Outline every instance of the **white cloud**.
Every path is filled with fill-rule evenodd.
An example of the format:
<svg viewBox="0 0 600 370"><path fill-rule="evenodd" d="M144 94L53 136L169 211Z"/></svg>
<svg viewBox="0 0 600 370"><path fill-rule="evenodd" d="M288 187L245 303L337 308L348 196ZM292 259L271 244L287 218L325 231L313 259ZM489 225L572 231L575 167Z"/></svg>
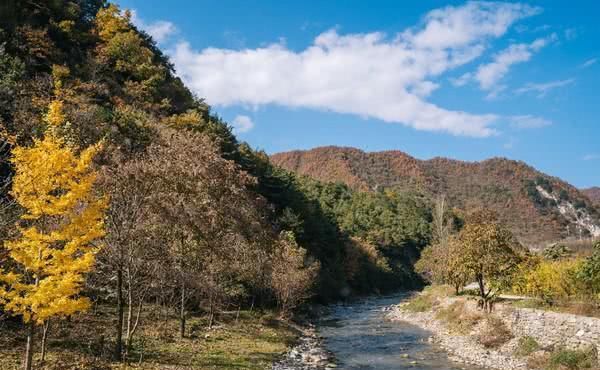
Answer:
<svg viewBox="0 0 600 370"><path fill-rule="evenodd" d="M551 121L544 118L531 115L519 115L510 117L509 118L511 122L511 126L518 129L532 129L545 127L551 125L552 123Z"/></svg>
<svg viewBox="0 0 600 370"><path fill-rule="evenodd" d="M428 13L420 26L411 28L390 38L380 32L343 35L334 30L322 33L305 50L291 50L280 42L254 49L237 50L213 48L196 51L187 43L180 43L169 53L179 74L197 95L207 97L208 103L220 106L240 105L257 106L269 104L325 110L358 115L406 125L419 130L441 131L453 134L480 137L493 135L497 132L492 126L498 117L492 114L476 114L446 109L424 100L439 86L431 80L452 69L470 62L482 54L489 39L502 36L512 24L518 20L538 13L540 9L521 4L477 2L470 2L462 6L437 9Z"/></svg>
<svg viewBox="0 0 600 370"><path fill-rule="evenodd" d="M455 78L450 78L450 82L455 86L458 87L466 85L473 77L472 73L468 72L466 73L465 73L459 77Z"/></svg>
<svg viewBox="0 0 600 370"><path fill-rule="evenodd" d="M131 10L131 22L138 28L143 30L147 33L158 43L163 43L170 37L177 32L177 29L173 23L168 21L160 20L154 22L148 23L139 17L136 10Z"/></svg>
<svg viewBox="0 0 600 370"><path fill-rule="evenodd" d="M234 119L232 123L234 133L244 133L249 131L254 127L254 123L251 119L250 117L243 115L239 115L234 118Z"/></svg>
<svg viewBox="0 0 600 370"><path fill-rule="evenodd" d="M600 154L588 154L581 158L585 161L589 161L596 160L600 159Z"/></svg>
<svg viewBox="0 0 600 370"><path fill-rule="evenodd" d="M580 65L580 68L586 68L591 66L597 63L598 62L598 58L593 58L586 61Z"/></svg>
<svg viewBox="0 0 600 370"><path fill-rule="evenodd" d="M498 53L493 57L493 61L489 63L480 65L473 77L479 84L482 90L497 92L498 83L508 72L511 66L515 64L525 62L530 60L534 53L539 51L543 47L556 40L556 34L550 36L545 38L539 38L528 44L527 43L513 44Z"/></svg>
<svg viewBox="0 0 600 370"><path fill-rule="evenodd" d="M544 97L551 90L569 85L575 82L575 79L571 78L570 79L560 80L543 83L528 83L524 86L514 91L519 94L533 92L537 93L537 97L540 98Z"/></svg>

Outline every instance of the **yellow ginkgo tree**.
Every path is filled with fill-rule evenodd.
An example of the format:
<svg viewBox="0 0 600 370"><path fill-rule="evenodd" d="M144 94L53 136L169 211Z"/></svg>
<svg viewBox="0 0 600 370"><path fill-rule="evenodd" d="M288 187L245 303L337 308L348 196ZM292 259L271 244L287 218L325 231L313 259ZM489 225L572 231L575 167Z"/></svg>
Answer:
<svg viewBox="0 0 600 370"><path fill-rule="evenodd" d="M64 117L61 103L53 103L46 118L49 127L44 138L35 140L31 147L17 147L13 149L11 160L15 170L11 195L23 209L23 213L16 225L18 233L16 238L5 243L5 247L9 253L9 260L0 267L0 303L7 312L21 316L28 327L27 343L25 357L25 370L31 369L33 338L36 326L44 324L51 318L68 316L87 309L90 301L80 295L86 274L93 269L97 247L93 242L104 235L104 214L107 200L96 195L93 189L96 177L92 162L101 145L92 146L79 152L65 143L53 130Z"/></svg>

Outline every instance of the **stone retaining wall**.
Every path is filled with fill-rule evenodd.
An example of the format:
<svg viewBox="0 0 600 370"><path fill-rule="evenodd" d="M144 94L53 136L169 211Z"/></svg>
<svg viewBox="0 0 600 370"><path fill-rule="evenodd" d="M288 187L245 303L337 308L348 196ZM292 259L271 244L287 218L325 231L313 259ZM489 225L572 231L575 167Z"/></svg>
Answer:
<svg viewBox="0 0 600 370"><path fill-rule="evenodd" d="M502 307L496 313L501 315L504 320L510 327L514 335L518 337L527 336L533 337L543 346L565 346L573 349L595 347L600 353L600 319L562 313L551 312L534 309Z"/></svg>
<svg viewBox="0 0 600 370"><path fill-rule="evenodd" d="M469 334L458 334L450 331L444 322L437 319L437 310L450 305L458 300L464 301L467 312L478 313L476 301L455 297L447 297L439 300L434 311L420 312L413 312L405 311L402 304L391 309L388 318L392 320L399 320L412 323L432 332L432 340L449 352L451 359L460 362L482 366L493 369L506 370L521 370L527 368L527 359L515 355L521 337L532 337L539 343L545 353L549 353L553 348L564 347L571 349L587 349L591 346L595 347L600 358L600 319L570 314L545 311L536 309L518 308L509 305L497 304L493 314L504 322L510 330L513 337L506 343L496 349L486 348L476 340L481 333L481 322L475 326Z"/></svg>

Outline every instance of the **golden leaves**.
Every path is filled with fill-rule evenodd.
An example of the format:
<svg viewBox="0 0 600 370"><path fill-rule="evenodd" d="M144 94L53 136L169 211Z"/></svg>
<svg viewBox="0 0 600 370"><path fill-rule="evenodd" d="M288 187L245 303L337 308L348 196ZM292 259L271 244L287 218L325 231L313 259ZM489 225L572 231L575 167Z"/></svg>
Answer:
<svg viewBox="0 0 600 370"><path fill-rule="evenodd" d="M119 7L111 3L107 8L100 9L96 16L96 29L99 36L105 42L114 37L117 33L125 31L129 29L129 22L130 14L128 11L123 17L120 13Z"/></svg>
<svg viewBox="0 0 600 370"><path fill-rule="evenodd" d="M62 100L53 100L49 105L48 111L44 117L44 121L51 127L58 127L62 125L62 124L66 122L66 117L64 113L64 104Z"/></svg>
<svg viewBox="0 0 600 370"><path fill-rule="evenodd" d="M93 241L104 236L104 214L108 200L94 196L93 189L97 174L92 170L93 158L101 148L101 144L94 145L78 153L55 134L53 130L49 131L43 139L36 139L31 147L15 147L11 161L16 169L11 194L24 209L18 238L4 243L11 259L18 268L13 271L0 271L0 300L6 310L23 316L25 321L33 320L39 324L53 316L69 315L87 308L90 302L78 296L84 280L84 275L93 269L97 248L92 245ZM61 100L55 100L50 106L46 119L49 124L55 125L64 122Z"/></svg>

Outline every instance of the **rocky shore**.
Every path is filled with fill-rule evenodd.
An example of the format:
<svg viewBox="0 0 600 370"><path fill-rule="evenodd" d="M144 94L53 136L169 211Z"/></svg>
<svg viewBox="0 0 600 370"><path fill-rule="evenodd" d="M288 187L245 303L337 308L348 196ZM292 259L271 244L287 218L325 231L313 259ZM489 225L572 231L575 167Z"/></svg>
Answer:
<svg viewBox="0 0 600 370"><path fill-rule="evenodd" d="M433 343L437 344L448 352L450 359L455 362L469 364L494 369L505 370L526 369L527 365L525 361L514 357L512 353L516 343L508 343L499 350L491 350L478 343L472 335L461 335L453 333L439 320L436 319L436 313L432 311L422 312L409 312L402 309L403 304L391 308L387 317L392 320L405 321L418 326L432 333L432 336L428 340Z"/></svg>
<svg viewBox="0 0 600 370"><path fill-rule="evenodd" d="M593 348L600 349L600 319L531 309L517 308L511 306L497 305L493 316L502 321L509 331L510 335L508 340L495 348L486 348L479 339L483 330L483 320L473 326L470 332L459 334L449 328L446 322L439 318L439 310L448 307L459 300L464 300L466 309L473 313L478 311L475 302L462 298L448 297L438 302L434 309L423 312L412 312L405 309L407 303L391 307L386 318L395 321L404 321L420 327L432 333L429 341L437 344L445 350L453 361L493 369L509 370L530 368L527 362L538 357L548 356L549 351L555 348L563 348L578 349ZM523 338L532 338L540 344L540 348L527 356L518 355L519 341Z"/></svg>
<svg viewBox="0 0 600 370"><path fill-rule="evenodd" d="M310 324L303 329L303 333L299 339L298 343L286 354L278 361L273 365L272 370L319 370L336 368L337 366L334 361L333 355L324 349L322 341L315 329L314 325Z"/></svg>

